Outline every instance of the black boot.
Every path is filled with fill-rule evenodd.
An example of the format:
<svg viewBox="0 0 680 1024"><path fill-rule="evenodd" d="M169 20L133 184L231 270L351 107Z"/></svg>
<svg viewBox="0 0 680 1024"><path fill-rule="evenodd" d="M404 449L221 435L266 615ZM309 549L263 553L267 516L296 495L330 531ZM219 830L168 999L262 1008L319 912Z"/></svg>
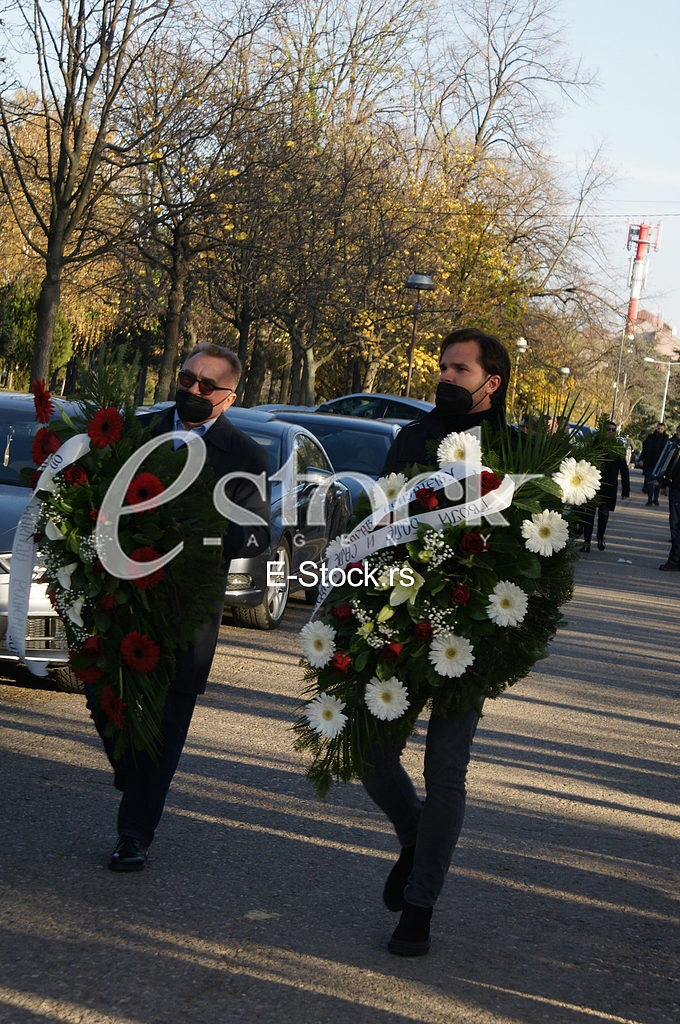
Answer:
<svg viewBox="0 0 680 1024"><path fill-rule="evenodd" d="M604 538L598 538L597 543L598 548L600 551L604 551L606 546Z"/></svg>
<svg viewBox="0 0 680 1024"><path fill-rule="evenodd" d="M383 894L383 900L386 906L390 911L397 912L402 911L405 905L404 890L413 867L415 849L415 845L407 847L402 847L401 854L392 869L385 883Z"/></svg>
<svg viewBox="0 0 680 1024"><path fill-rule="evenodd" d="M388 944L389 951L395 954L412 957L426 955L431 945L430 932L430 923L433 911L433 907L419 907L406 902L399 922Z"/></svg>
<svg viewBox="0 0 680 1024"><path fill-rule="evenodd" d="M110 870L118 872L138 872L145 869L147 858L147 848L134 838L126 836L121 836L108 864Z"/></svg>

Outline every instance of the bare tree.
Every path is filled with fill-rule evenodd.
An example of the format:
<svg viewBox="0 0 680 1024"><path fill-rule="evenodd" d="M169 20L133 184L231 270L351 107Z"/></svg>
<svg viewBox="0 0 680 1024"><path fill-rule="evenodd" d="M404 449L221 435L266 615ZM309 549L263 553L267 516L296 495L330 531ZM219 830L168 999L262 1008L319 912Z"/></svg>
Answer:
<svg viewBox="0 0 680 1024"><path fill-rule="evenodd" d="M3 135L0 151L0 181L22 234L30 248L44 260L45 272L37 305L37 328L30 379L47 377L64 267L96 258L112 245L99 224L100 207L118 178L125 154L117 147L114 115L120 92L132 68L144 60L148 43L168 16L174 0L95 0L90 5L83 0L11 0L5 10L4 32L8 44L19 28L23 39L28 41L38 81L37 94L17 90L16 82L4 81L0 87L0 123ZM24 146L22 139L27 122L40 132L40 151Z"/></svg>

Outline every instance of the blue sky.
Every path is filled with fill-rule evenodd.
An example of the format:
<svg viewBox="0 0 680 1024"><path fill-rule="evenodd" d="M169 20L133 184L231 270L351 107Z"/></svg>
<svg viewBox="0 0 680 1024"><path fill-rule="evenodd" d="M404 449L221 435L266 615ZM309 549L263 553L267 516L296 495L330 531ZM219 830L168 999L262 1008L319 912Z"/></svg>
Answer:
<svg viewBox="0 0 680 1024"><path fill-rule="evenodd" d="M568 164L601 142L616 179L598 210L598 219L611 266L620 272L622 297L626 294L628 255L624 250L627 220L664 221L661 251L652 254L647 290L642 294L641 307L659 313L680 332L680 57L680 0L564 0L561 11L567 23L568 48L575 54L582 54L588 67L599 70L599 85L590 102L577 107L570 106L556 123L551 149Z"/></svg>

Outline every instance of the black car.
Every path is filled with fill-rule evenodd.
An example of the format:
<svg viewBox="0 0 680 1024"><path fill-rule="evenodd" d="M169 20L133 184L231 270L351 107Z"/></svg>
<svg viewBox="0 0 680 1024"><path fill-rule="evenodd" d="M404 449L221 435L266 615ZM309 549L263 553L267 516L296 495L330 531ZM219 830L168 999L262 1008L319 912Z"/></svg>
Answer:
<svg viewBox="0 0 680 1024"><path fill-rule="evenodd" d="M321 413L282 409L275 414L277 419L305 427L321 442L342 482L350 490L353 507L362 490L369 488L381 473L387 453L401 428L398 424L385 421L375 421L344 416L331 416ZM366 478L362 485L361 476Z"/></svg>
<svg viewBox="0 0 680 1024"><path fill-rule="evenodd" d="M434 408L433 404L425 401L397 396L359 393L346 396L326 402L318 406L314 411L322 413L330 413L347 416L359 417L374 420L389 420L401 423L407 423L420 420Z"/></svg>
<svg viewBox="0 0 680 1024"><path fill-rule="evenodd" d="M256 557L232 560L228 577L225 604L239 624L261 629L275 629L282 619L290 592L301 588L294 580L301 562L309 560L319 565L329 542L345 530L351 513L351 500L348 488L333 478L334 466L327 453L312 432L303 426L277 419L270 413L231 407L226 414L237 427L265 448L269 457L272 482L272 534L270 551ZM307 520L310 503L320 486L326 490L323 500L323 526ZM268 584L267 561L281 563L282 585ZM287 478L294 453L297 461L298 479ZM309 601L315 600L315 594L306 589L305 594ZM283 502L288 487L289 502Z"/></svg>

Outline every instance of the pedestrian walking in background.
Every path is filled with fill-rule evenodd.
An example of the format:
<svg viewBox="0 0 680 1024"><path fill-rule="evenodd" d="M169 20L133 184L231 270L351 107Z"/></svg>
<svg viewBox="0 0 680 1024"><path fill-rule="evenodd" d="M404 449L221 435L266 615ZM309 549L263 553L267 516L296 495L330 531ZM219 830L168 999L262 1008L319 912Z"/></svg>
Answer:
<svg viewBox="0 0 680 1024"><path fill-rule="evenodd" d="M659 566L661 571L680 571L680 458L677 451L668 464L664 479L668 486L669 508L669 518L671 541L671 548L667 562ZM671 440L676 448L680 450L680 424Z"/></svg>
<svg viewBox="0 0 680 1024"><path fill-rule="evenodd" d="M659 502L660 482L654 480L653 471L667 441L664 423L658 423L655 431L646 437L642 447L641 458L641 464L644 471L644 485L643 489L648 496L647 506L654 505L658 506Z"/></svg>
<svg viewBox="0 0 680 1024"><path fill-rule="evenodd" d="M621 479L621 496L623 501L630 496L630 481L628 465L622 449L621 455L604 461L600 467L601 483L598 495L599 505L594 502L587 505L582 516L584 542L581 550L586 553L590 552L596 510L598 515L597 536L597 545L599 550L605 550L605 534L610 512L615 510L617 499L619 474ZM605 436L607 440L616 437L616 423L611 421L606 425Z"/></svg>

